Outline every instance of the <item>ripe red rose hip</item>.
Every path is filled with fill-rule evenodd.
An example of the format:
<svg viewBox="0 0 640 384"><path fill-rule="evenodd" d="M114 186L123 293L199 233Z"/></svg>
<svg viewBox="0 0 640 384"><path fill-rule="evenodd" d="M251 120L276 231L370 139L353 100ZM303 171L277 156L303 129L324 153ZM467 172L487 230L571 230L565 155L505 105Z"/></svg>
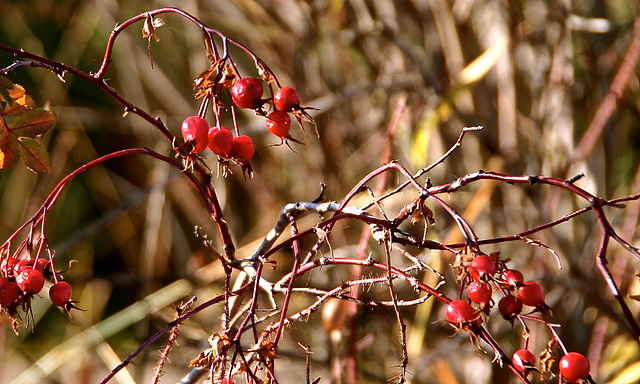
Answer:
<svg viewBox="0 0 640 384"><path fill-rule="evenodd" d="M251 77L245 77L237 80L233 86L231 91L233 100L236 105L241 108L254 109L258 107L263 93L263 87L261 83L258 79Z"/></svg>
<svg viewBox="0 0 640 384"><path fill-rule="evenodd" d="M18 301L22 292L17 283L1 278L0 281L0 304L7 306L15 305Z"/></svg>
<svg viewBox="0 0 640 384"><path fill-rule="evenodd" d="M497 266L494 260L490 256L486 255L480 255L475 257L471 262L468 268L469 274L474 280L479 281L486 281L497 272Z"/></svg>
<svg viewBox="0 0 640 384"><path fill-rule="evenodd" d="M473 323L480 318L479 312L470 305L467 301L461 300L453 300L447 305L446 312L446 316L448 321L453 325L459 328L467 324Z"/></svg>
<svg viewBox="0 0 640 384"><path fill-rule="evenodd" d="M207 121L198 116L191 116L184 120L181 126L181 131L184 141L187 142L191 141L194 145L193 153L199 153L206 149L208 144L208 135L209 127Z"/></svg>
<svg viewBox="0 0 640 384"><path fill-rule="evenodd" d="M521 301L517 297L512 295L508 295L503 297L498 303L498 308L501 314L505 320L510 320L522 311L523 305Z"/></svg>
<svg viewBox="0 0 640 384"><path fill-rule="evenodd" d="M72 290L71 286L67 282L63 281L59 281L58 283L52 285L49 290L49 296L53 304L63 307L70 302Z"/></svg>
<svg viewBox="0 0 640 384"><path fill-rule="evenodd" d="M487 283L476 281L472 281L467 287L467 293L470 300L484 307L488 306L490 304L492 293L492 289L489 283Z"/></svg>
<svg viewBox="0 0 640 384"><path fill-rule="evenodd" d="M293 107L299 107L300 104L298 92L294 88L288 87L284 87L276 91L273 99L274 105L279 111L290 112L295 108Z"/></svg>
<svg viewBox="0 0 640 384"><path fill-rule="evenodd" d="M224 127L212 127L208 133L208 147L211 151L217 155L227 157L231 155L232 149L232 145L233 135L230 130Z"/></svg>
<svg viewBox="0 0 640 384"><path fill-rule="evenodd" d="M267 128L271 133L284 140L290 138L289 132L291 120L289 115L287 112L279 111L274 111L267 116L266 125Z"/></svg>
<svg viewBox="0 0 640 384"><path fill-rule="evenodd" d="M534 355L529 350L523 349L519 349L513 354L512 361L513 364L519 371L524 372L529 369L535 368L536 359Z"/></svg>
<svg viewBox="0 0 640 384"><path fill-rule="evenodd" d="M523 274L519 271L514 269L505 269L500 276L500 282L502 287L506 289L513 290L517 288L520 285L524 283L524 278Z"/></svg>
<svg viewBox="0 0 640 384"><path fill-rule="evenodd" d="M44 277L42 273L37 270L33 269L26 269L16 276L16 282L21 290L25 295L34 295L40 292L44 285Z"/></svg>
<svg viewBox="0 0 640 384"><path fill-rule="evenodd" d="M540 307L545 307L545 296L543 288L536 282L532 281L527 281L520 286L517 291L517 296L520 301L524 304L529 306Z"/></svg>
<svg viewBox="0 0 640 384"><path fill-rule="evenodd" d="M560 359L559 368L560 373L564 378L570 382L576 382L581 379L586 379L590 371L590 365L587 359L582 354L575 352L569 352Z"/></svg>
<svg viewBox="0 0 640 384"><path fill-rule="evenodd" d="M233 138L232 143L232 152L233 156L243 159L247 161L250 161L255 151L255 146L252 140L249 136L244 135L240 135Z"/></svg>

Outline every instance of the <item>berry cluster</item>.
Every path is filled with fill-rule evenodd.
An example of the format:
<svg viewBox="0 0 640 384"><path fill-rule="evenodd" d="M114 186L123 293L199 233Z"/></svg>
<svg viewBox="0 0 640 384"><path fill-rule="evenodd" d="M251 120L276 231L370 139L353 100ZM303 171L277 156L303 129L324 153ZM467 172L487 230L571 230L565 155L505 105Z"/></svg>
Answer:
<svg viewBox="0 0 640 384"><path fill-rule="evenodd" d="M208 148L217 155L229 159L233 159L240 163L245 163L250 161L255 151L255 147L251 138L245 135L239 135L234 137L231 131L224 127L212 127L210 128L206 120L198 116L190 116L183 121L181 128L181 132L185 143L192 145L191 153L199 153Z"/></svg>
<svg viewBox="0 0 640 384"><path fill-rule="evenodd" d="M263 98L264 89L261 81L253 77L243 77L235 79L235 75L231 75L219 83L229 91L233 105L240 108L254 110L257 115L266 117L266 126L269 132L281 139L281 143L289 146L288 141L299 142L290 135L291 118L288 113L293 113L302 128L301 120L312 121L309 115L304 110L308 108L301 107L298 93L294 88L288 87L279 88L270 98ZM229 170L228 163L232 161L242 166L243 170L251 174L250 162L255 150L255 144L249 136L240 134L234 119L235 133L221 125L219 113L220 103L214 102L214 112L218 123L211 128L202 116L192 116L185 119L181 127L181 132L189 155L202 152L207 148L216 154L224 174ZM211 85L199 87L206 90L203 94L214 99L219 99L218 90L213 91ZM267 114L264 110L265 105L273 105L273 111Z"/></svg>
<svg viewBox="0 0 640 384"><path fill-rule="evenodd" d="M71 300L71 287L66 281L58 281L58 276L53 270L51 261L44 258L28 258L20 259L13 257L5 257L0 264L0 306L2 310L10 315L13 321L13 328L17 333L18 319L18 308L22 307L25 312L30 310L31 299L42 291L45 285L45 280L50 280L54 283L49 289L49 296L53 304L60 306L69 315L69 309L76 308Z"/></svg>
<svg viewBox="0 0 640 384"><path fill-rule="evenodd" d="M513 324L517 318L526 329L526 320L543 322L548 324L546 319L551 315L551 310L545 302L545 294L543 288L536 281L526 281L522 273L515 269L507 268L504 261L500 260L498 252L490 255L481 254L474 257L469 261L459 261L456 265L459 269L462 287L466 287L467 301L461 297L448 303L446 310L446 317L450 324L460 330L469 331L474 338L478 333L483 323L483 314L488 317L494 304L492 296L494 291L498 291L501 296L497 306L502 317ZM574 352L567 353L560 340L554 339L553 345L560 345L565 353L559 363L559 372L567 382L574 383L591 382L589 361L581 354ZM544 374L549 357L541 357L540 369L536 368L536 356L526 348L517 350L513 355L512 362L514 367L525 375L532 371L538 371ZM532 313L542 313L542 319L527 315L521 315L524 306L533 307ZM553 351L546 350L542 355L546 356Z"/></svg>

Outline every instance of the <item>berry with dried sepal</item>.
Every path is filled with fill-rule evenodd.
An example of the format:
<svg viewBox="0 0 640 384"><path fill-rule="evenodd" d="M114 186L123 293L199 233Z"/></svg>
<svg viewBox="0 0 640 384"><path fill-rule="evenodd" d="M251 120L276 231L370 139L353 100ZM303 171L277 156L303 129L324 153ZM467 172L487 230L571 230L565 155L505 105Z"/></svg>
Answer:
<svg viewBox="0 0 640 384"><path fill-rule="evenodd" d="M193 147L191 152L195 153L199 153L205 150L209 142L208 138L209 126L206 120L198 116L190 116L184 120L181 126L181 132L185 143L192 143Z"/></svg>
<svg viewBox="0 0 640 384"><path fill-rule="evenodd" d="M561 375L570 382L577 382L580 380L585 380L589 376L590 368L590 364L584 355L576 352L569 352L560 359L559 366L559 370Z"/></svg>
<svg viewBox="0 0 640 384"><path fill-rule="evenodd" d="M273 98L274 105L277 110L285 112L290 112L294 110L294 108L300 108L300 102L298 92L294 88L288 87L284 87L276 91Z"/></svg>
<svg viewBox="0 0 640 384"><path fill-rule="evenodd" d="M263 94L263 88L262 84L258 79L251 77L245 77L237 80L231 90L233 102L240 108L253 109L258 108L261 104L261 98Z"/></svg>

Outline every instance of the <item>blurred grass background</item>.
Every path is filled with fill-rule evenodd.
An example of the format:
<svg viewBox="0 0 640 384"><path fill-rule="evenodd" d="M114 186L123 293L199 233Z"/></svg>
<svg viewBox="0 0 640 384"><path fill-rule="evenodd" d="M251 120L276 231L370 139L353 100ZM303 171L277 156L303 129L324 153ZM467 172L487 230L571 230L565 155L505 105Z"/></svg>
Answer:
<svg viewBox="0 0 640 384"><path fill-rule="evenodd" d="M576 148L613 80L633 35L633 22L640 9L636 0L584 1L359 0L99 1L0 1L0 42L91 72L98 70L109 34L116 23L153 8L176 5L252 49L274 71L282 85L296 87L303 103L321 109L312 113L318 123L320 139L307 127L307 136L294 129L291 134L307 144L295 153L283 147L265 147L278 142L252 114L240 114L241 131L256 140L255 179L246 182L239 172L214 182L241 256L252 253L256 242L272 227L283 203L315 199L322 183L328 184L327 199L340 200L360 178L381 164L387 129L399 100L407 104L396 134L391 156L415 172L437 158L453 143L464 126L483 125L483 131L468 134L461 148L429 175L434 185L480 169L510 173L568 177L585 173L579 185L605 199L639 192L640 92L637 67L604 133L585 159L575 159ZM192 233L195 224L215 239L216 229L193 189L179 173L147 158L129 157L100 166L75 179L48 216L48 237L56 252L57 266L77 259L65 276L74 288L73 298L88 312L74 312L73 322L42 300L34 300L35 333L24 330L16 337L6 323L0 332L0 382L94 383L173 316L170 304L196 294L202 301L222 291L222 271ZM59 180L78 166L114 150L142 146L170 155L170 143L137 116L122 117L122 108L91 85L67 75L65 84L43 69L20 68L8 76L58 115L58 127L44 137L53 159L53 172L39 177L22 167L0 171L0 238L4 239L32 215ZM567 348L588 354L596 381L613 382L626 370L637 375L640 353L593 262L599 228L593 217L585 215L534 237L559 252L564 269L559 270L550 252L518 242L495 247L530 279L542 281ZM176 135L183 118L196 113L199 103L193 99L192 80L208 66L199 30L176 15L162 15L166 25L158 30L160 42L153 44L155 70L150 68L146 42L137 23L119 36L106 78L124 97L165 121ZM443 327L441 305L431 302L403 311L408 327L411 380L416 383L515 383L514 377L471 346L468 339ZM561 216L585 205L571 196L547 188L478 183L448 197L448 202L467 217L481 237L509 235ZM392 311L368 310L359 314L360 338L374 340L360 353L361 383L378 383L394 376L401 357ZM329 341L316 316L290 329L288 347L276 364L289 371L279 377L281 383L303 383L304 360L296 341L313 346L312 375L329 382ZM219 307L202 313L185 325L162 382L176 382L209 334L219 329ZM614 244L610 249L611 267L624 294L639 294L637 261ZM156 346L143 354L113 382L147 382L158 355ZM626 210L608 210L613 224L626 239L637 242L638 203L629 203ZM520 329L497 320L489 325L508 354L520 347ZM34 364L52 348L80 334L81 345L52 365ZM359 238L359 226L336 230L332 244L334 251L348 254ZM459 240L449 218L436 210L436 224L429 234L435 239ZM450 255L422 254L448 276L446 294L455 295ZM105 329L106 341L80 333L125 308L131 310ZM550 339L546 329L533 329L530 348L538 354ZM250 58L234 51L242 75L256 75ZM14 58L0 51L0 68L9 65ZM289 256L279 258L279 267L286 271ZM632 376L617 383L638 382L638 376ZM640 307L630 302L637 317ZM215 157L206 160L215 169Z"/></svg>

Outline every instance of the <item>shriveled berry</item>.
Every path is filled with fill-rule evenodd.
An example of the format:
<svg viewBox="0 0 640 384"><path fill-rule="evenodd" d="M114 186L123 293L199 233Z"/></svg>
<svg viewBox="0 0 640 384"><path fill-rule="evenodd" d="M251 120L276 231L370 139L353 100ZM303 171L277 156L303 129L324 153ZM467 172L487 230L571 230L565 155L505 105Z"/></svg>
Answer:
<svg viewBox="0 0 640 384"><path fill-rule="evenodd" d="M15 305L18 301L20 297L22 292L17 283L2 278L0 281L0 304L7 306L11 306Z"/></svg>
<svg viewBox="0 0 640 384"><path fill-rule="evenodd" d="M495 261L491 257L487 255L480 255L475 257L471 262L468 268L469 274L474 280L479 281L487 281L490 277L494 275L497 270L497 266Z"/></svg>
<svg viewBox="0 0 640 384"><path fill-rule="evenodd" d="M14 274L17 275L28 269L36 269L42 273L44 271L44 267L49 261L43 258L39 258L37 261L33 258L24 259L20 260L15 264L14 269Z"/></svg>
<svg viewBox="0 0 640 384"><path fill-rule="evenodd" d="M590 370L590 364L584 355L576 352L569 352L560 359L559 366L559 370L561 375L570 382L577 382L578 380L585 379L588 377Z"/></svg>
<svg viewBox="0 0 640 384"><path fill-rule="evenodd" d="M524 278L523 274L519 271L514 269L505 269L500 276L500 283L502 287L506 289L513 290L524 283Z"/></svg>
<svg viewBox="0 0 640 384"><path fill-rule="evenodd" d="M249 161L252 157L255 151L255 146L252 140L249 136L244 135L240 135L233 138L232 143L232 156Z"/></svg>
<svg viewBox="0 0 640 384"><path fill-rule="evenodd" d="M505 320L511 320L515 316L521 313L523 306L522 302L515 296L511 295L502 297L498 303L498 308L501 314Z"/></svg>
<svg viewBox="0 0 640 384"><path fill-rule="evenodd" d="M14 270L19 261L20 260L14 257L7 257L2 259L2 261L0 265L0 270L2 271L2 275L5 277L9 277L14 276Z"/></svg>
<svg viewBox="0 0 640 384"><path fill-rule="evenodd" d="M43 274L39 271L34 269L26 269L16 276L16 282L22 292L26 295L34 295L40 292L44 285L44 278Z"/></svg>
<svg viewBox="0 0 640 384"><path fill-rule="evenodd" d="M63 307L70 302L72 290L71 286L67 282L63 281L59 281L58 283L52 285L49 290L49 296L53 304Z"/></svg>
<svg viewBox="0 0 640 384"><path fill-rule="evenodd" d="M227 157L231 154L232 150L232 145L233 135L230 130L224 127L211 127L208 133L208 147L211 151L217 155Z"/></svg>
<svg viewBox="0 0 640 384"><path fill-rule="evenodd" d="M263 87L261 83L258 79L251 77L245 77L237 80L233 86L231 91L233 100L236 105L241 108L254 109L258 107L263 93Z"/></svg>
<svg viewBox="0 0 640 384"><path fill-rule="evenodd" d="M289 115L287 112L279 111L274 111L267 116L266 125L267 129L273 134L282 139L286 139L290 138L289 132L291 120Z"/></svg>
<svg viewBox="0 0 640 384"><path fill-rule="evenodd" d="M194 145L193 153L199 153L206 149L208 144L208 136L209 126L207 121L198 116L190 116L184 120L181 126L181 132L185 142L192 142Z"/></svg>
<svg viewBox="0 0 640 384"><path fill-rule="evenodd" d="M532 281L525 282L518 288L517 293L518 299L524 304L529 306L540 307L545 306L545 296L543 288L536 282Z"/></svg>
<svg viewBox="0 0 640 384"><path fill-rule="evenodd" d="M453 325L460 328L467 324L473 323L480 318L479 312L475 309L466 301L457 299L452 301L447 305L446 312L446 316L448 321Z"/></svg>
<svg viewBox="0 0 640 384"><path fill-rule="evenodd" d="M519 371L524 372L535 367L536 357L529 350L523 349L519 349L513 354L512 361L513 364Z"/></svg>
<svg viewBox="0 0 640 384"><path fill-rule="evenodd" d="M492 293L492 289L489 283L487 283L476 281L472 281L467 287L467 293L470 300L484 307L488 306L490 304Z"/></svg>
<svg viewBox="0 0 640 384"><path fill-rule="evenodd" d="M293 88L289 87L284 87L276 91L273 99L274 105L278 110L286 112L291 112L294 108L300 106L299 96L297 91Z"/></svg>

